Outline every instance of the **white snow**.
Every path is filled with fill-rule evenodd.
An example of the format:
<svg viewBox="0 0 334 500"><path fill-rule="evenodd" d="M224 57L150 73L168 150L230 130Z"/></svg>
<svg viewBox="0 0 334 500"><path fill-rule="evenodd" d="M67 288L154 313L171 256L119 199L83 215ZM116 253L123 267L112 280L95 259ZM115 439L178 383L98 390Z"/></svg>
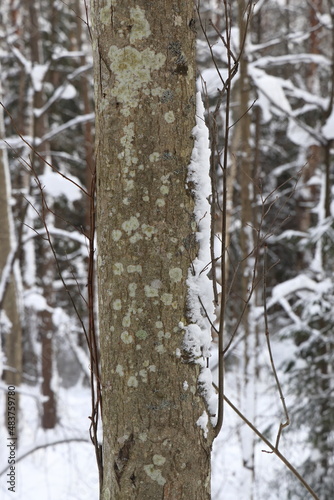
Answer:
<svg viewBox="0 0 334 500"><path fill-rule="evenodd" d="M328 140L330 140L334 139L334 109L333 109L325 124L322 128L322 133L324 137Z"/></svg>
<svg viewBox="0 0 334 500"><path fill-rule="evenodd" d="M99 496L98 474L93 446L89 439L90 394L88 389L79 385L69 389L57 388L57 396L59 423L55 429L43 431L40 426L40 407L42 400L35 388L21 385L20 398L21 411L19 416L18 445L16 452L16 488L15 493L8 491L8 487L6 475L8 473L7 450L5 443L7 438L4 420L4 412L1 412L0 419L3 440L0 449L0 497L4 500L16 499L21 500L34 500L38 499L49 500L98 500ZM0 389L0 405L4 409L7 387L1 384Z"/></svg>
<svg viewBox="0 0 334 500"><path fill-rule="evenodd" d="M206 439L208 432L208 415L206 411L204 411L197 421L196 424L197 425L203 430L204 436Z"/></svg>
<svg viewBox="0 0 334 500"><path fill-rule="evenodd" d="M72 84L67 83L64 87L64 89L62 93L61 94L61 98L64 99L68 99L66 100L72 99L74 98L77 92L75 88Z"/></svg>
<svg viewBox="0 0 334 500"><path fill-rule="evenodd" d="M9 146L12 148L18 148L22 147L22 139L32 145L37 147L45 142L50 140L59 134L65 132L69 128L71 128L87 122L94 121L95 117L95 113L90 113L88 114L80 115L58 126L55 126L41 138L34 138L31 136L26 135L20 136L14 136L10 138L6 138L6 143L0 143L0 149L4 149ZM40 110L35 110L35 113L39 114Z"/></svg>
<svg viewBox="0 0 334 500"><path fill-rule="evenodd" d="M317 283L306 275L304 274L300 274L294 278L286 281L282 283L275 286L272 291L272 298L268 301L267 306L269 308L271 307L282 299L297 291L297 290L306 289L313 291L316 291L317 287Z"/></svg>
<svg viewBox="0 0 334 500"><path fill-rule="evenodd" d="M249 69L249 73L259 92L259 97L257 103L262 108L264 122L267 122L272 116L273 112L277 114L287 113L291 113L291 107L283 89L286 85L286 81L281 78L276 77L266 74L266 72L254 66L250 65Z"/></svg>
<svg viewBox="0 0 334 500"><path fill-rule="evenodd" d="M206 367L206 358L210 357L211 335L211 326L208 317L214 322L214 312L212 284L207 275L211 269L210 240L210 234L211 220L209 199L211 192L211 185L209 172L210 166L210 153L208 131L204 118L204 109L200 92L197 92L196 125L193 130L193 135L195 140L190 165L189 165L187 182L191 182L194 187L195 208L194 212L197 229L196 237L199 245L198 257L193 262L189 269L187 282L188 290L188 309L190 324L186 326L179 324L185 331L184 346L194 362L199 363L202 369L198 382L207 404L211 415L215 415L217 401L212 386L211 372ZM203 416L198 421L206 436L207 428Z"/></svg>
<svg viewBox="0 0 334 500"><path fill-rule="evenodd" d="M272 66L283 66L287 64L297 65L301 63L312 64L316 64L320 66L329 67L331 66L331 60L328 58L319 54L303 53L296 53L294 54L289 54L278 56L267 56L261 57L256 60L256 66L260 68L269 68Z"/></svg>
<svg viewBox="0 0 334 500"><path fill-rule="evenodd" d="M42 87L45 75L48 70L49 65L47 64L34 64L32 67L30 74L32 82L33 87L36 92L40 92L42 89Z"/></svg>
<svg viewBox="0 0 334 500"><path fill-rule="evenodd" d="M35 310L36 311L42 311L46 310L48 311L52 311L52 308L49 307L45 298L37 289L32 289L34 290L29 290L25 292L24 297L24 301L25 307L27 307Z"/></svg>
<svg viewBox="0 0 334 500"><path fill-rule="evenodd" d="M66 179L57 173L52 171L49 171L40 176L39 179L44 190L47 194L55 198L61 196L65 196L69 202L73 202L81 198L82 192L73 182L74 182L80 186L81 185L79 179L71 175L67 174Z"/></svg>
<svg viewBox="0 0 334 500"><path fill-rule="evenodd" d="M310 146L319 144L319 142L315 139L313 134L311 135L308 130L308 127L302 126L302 122L298 122L290 118L287 131L287 137L295 144L300 146L304 146L306 144Z"/></svg>
<svg viewBox="0 0 334 500"><path fill-rule="evenodd" d="M210 97L214 97L214 96L218 95L218 89L223 89L223 85L222 78L225 82L228 77L228 72L226 68L220 68L219 70L221 75L221 79L215 69L208 69L204 70L201 74L201 79L205 84L205 89Z"/></svg>

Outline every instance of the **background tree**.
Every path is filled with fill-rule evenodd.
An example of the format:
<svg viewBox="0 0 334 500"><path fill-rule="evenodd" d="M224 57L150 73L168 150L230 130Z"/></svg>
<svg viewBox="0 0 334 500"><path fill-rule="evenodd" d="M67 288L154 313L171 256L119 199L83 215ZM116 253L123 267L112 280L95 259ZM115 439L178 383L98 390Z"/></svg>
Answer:
<svg viewBox="0 0 334 500"><path fill-rule="evenodd" d="M13 215L10 202L11 196L11 183L7 150L5 149L0 149L0 177L2 180L0 184L0 226L2 229L0 237L0 271L3 278L0 287L0 332L4 346L4 351L6 355L6 369L3 375L7 384L16 386L20 385L22 376L22 330L21 326L22 316L22 303L20 299L21 283L20 271L14 257L17 252L17 245L14 224ZM0 110L0 139L4 139L5 135L4 126L4 112L2 107ZM0 102L2 99L2 84L0 79ZM17 404L19 408L19 402L17 399Z"/></svg>
<svg viewBox="0 0 334 500"><path fill-rule="evenodd" d="M87 318L86 294L87 248L84 233L90 231L87 221L87 194L90 189L91 169L87 174L84 159L92 155L92 141L87 123L93 121L92 104L92 91L88 92L82 83L93 64L86 54L89 34L74 30L83 13L78 9L77 17L73 9L77 4L62 6L57 2L42 2L42 14L38 16L39 2L22 2L19 10L16 2L6 2L2 8L1 37L1 55L4 83L3 103L9 113L5 114L6 140L10 148L9 163L13 189L8 205L13 212L18 249L14 266L22 271L22 287L21 291L23 342L18 342L14 350L19 357L21 343L23 350L23 365L20 371L24 382L32 386L42 382L42 393L45 397L41 406L41 418L45 429L54 427L57 420L55 391L59 384L70 386L89 375L88 363L82 375L83 360L87 360L87 350L82 325L73 311L73 296L84 325L88 323ZM47 218L54 251L58 259L58 270L45 235L42 218L43 213ZM75 141L77 146L73 152L73 140L83 125L87 128L86 136ZM67 293L63 289L63 283L57 278L59 269L67 283ZM56 172L70 177L76 184L66 182ZM69 321L74 327L67 333ZM41 184L35 182L38 175ZM62 14L60 23L59 8ZM45 202L52 211L48 211Z"/></svg>

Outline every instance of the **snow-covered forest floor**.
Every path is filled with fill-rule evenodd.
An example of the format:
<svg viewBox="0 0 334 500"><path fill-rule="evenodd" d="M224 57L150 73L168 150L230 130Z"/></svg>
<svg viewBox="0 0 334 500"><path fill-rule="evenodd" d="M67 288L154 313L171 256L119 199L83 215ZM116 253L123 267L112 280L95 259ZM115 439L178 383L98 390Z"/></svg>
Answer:
<svg viewBox="0 0 334 500"><path fill-rule="evenodd" d="M8 491L7 476L8 470L6 442L7 437L5 432L1 432L0 463L0 497L5 500L13 498L21 500L98 500L98 476L95 458L94 449L89 438L90 390L79 385L69 389L59 388L57 392L60 420L55 429L49 430L44 430L40 427L39 408L40 395L33 388L22 385L20 397L21 410L19 415L17 459L26 455L16 466L16 489L15 493ZM0 395L0 404L3 409L5 405L6 389L2 384ZM5 429L4 415L2 411L0 425L1 429Z"/></svg>

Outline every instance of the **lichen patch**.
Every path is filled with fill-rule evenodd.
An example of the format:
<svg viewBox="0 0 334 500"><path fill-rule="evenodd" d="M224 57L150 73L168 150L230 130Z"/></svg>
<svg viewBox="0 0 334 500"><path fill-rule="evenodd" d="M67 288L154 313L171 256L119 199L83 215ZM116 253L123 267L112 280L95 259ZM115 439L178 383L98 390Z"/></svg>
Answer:
<svg viewBox="0 0 334 500"><path fill-rule="evenodd" d="M136 377L134 376L130 376L127 382L128 387L130 387L137 388L138 386L138 381Z"/></svg>
<svg viewBox="0 0 334 500"><path fill-rule="evenodd" d="M159 346L158 344L155 348L156 351L160 354L164 354L166 352L166 348L161 344Z"/></svg>
<svg viewBox="0 0 334 500"><path fill-rule="evenodd" d="M157 233L156 227L145 224L142 224L141 229L145 236L149 239L155 234Z"/></svg>
<svg viewBox="0 0 334 500"><path fill-rule="evenodd" d="M138 158L132 156L132 143L135 135L134 128L134 123L132 122L127 125L123 127L124 136L121 137L120 142L123 147L123 152L118 155L119 159L125 158L125 163L128 167L134 164L138 164Z"/></svg>
<svg viewBox="0 0 334 500"><path fill-rule="evenodd" d="M173 112L174 111L169 111L165 113L164 116L165 121L170 124L171 122L172 124L175 120L175 116Z"/></svg>
<svg viewBox="0 0 334 500"><path fill-rule="evenodd" d="M132 26L130 34L130 42L133 43L137 40L141 40L150 36L151 32L149 23L145 17L145 11L138 6L130 9L130 18L132 22Z"/></svg>
<svg viewBox="0 0 334 500"><path fill-rule="evenodd" d="M133 282L134 283L129 283L128 287L129 295L130 297L134 297L136 296L137 284Z"/></svg>
<svg viewBox="0 0 334 500"><path fill-rule="evenodd" d="M121 310L122 306L122 303L120 299L117 299L113 301L113 309L116 310Z"/></svg>
<svg viewBox="0 0 334 500"><path fill-rule="evenodd" d="M159 294L159 292L157 288L150 285L145 285L144 288L145 293L146 297L157 297Z"/></svg>
<svg viewBox="0 0 334 500"><path fill-rule="evenodd" d="M111 62L110 67L115 76L115 83L111 91L111 95L115 97L118 103L122 104L121 113L125 116L130 116L131 110L139 105L140 91L149 95L151 92L150 85L152 81L152 72L158 70L164 65L166 58L164 54L155 52L147 47L144 51L140 51L130 45L123 48L119 48L114 45L110 47L108 54ZM139 37L139 30L135 36Z"/></svg>
<svg viewBox="0 0 334 500"><path fill-rule="evenodd" d="M119 241L119 239L120 239L122 235L122 231L117 229L116 230L112 230L112 231L111 235L113 240L115 241Z"/></svg>
<svg viewBox="0 0 334 500"><path fill-rule="evenodd" d="M150 162L153 162L151 163L158 161L160 158L160 153L158 152L154 152L150 154L149 157Z"/></svg>
<svg viewBox="0 0 334 500"><path fill-rule="evenodd" d="M161 194L166 195L169 193L169 187L165 185L162 185L160 188L160 190Z"/></svg>
<svg viewBox="0 0 334 500"><path fill-rule="evenodd" d="M142 267L139 263L138 265L128 265L127 268L127 272L130 273L136 273L141 274L142 272Z"/></svg>
<svg viewBox="0 0 334 500"><path fill-rule="evenodd" d="M172 305L173 301L173 295L169 293L163 293L161 296L161 300L166 306L168 305Z"/></svg>
<svg viewBox="0 0 334 500"><path fill-rule="evenodd" d="M116 373L121 377L125 376L124 375L124 370L122 365L118 364L116 368Z"/></svg>
<svg viewBox="0 0 334 500"><path fill-rule="evenodd" d="M122 225L122 229L129 235L139 227L139 222L137 218L138 217L131 216L128 220L124 221Z"/></svg>
<svg viewBox="0 0 334 500"><path fill-rule="evenodd" d="M140 441L144 442L147 441L147 433L145 432L141 433L139 433L138 437Z"/></svg>
<svg viewBox="0 0 334 500"><path fill-rule="evenodd" d="M156 205L159 207L161 207L165 206L165 200L161 198L158 198L156 201Z"/></svg>
<svg viewBox="0 0 334 500"><path fill-rule="evenodd" d="M145 340L146 339L148 335L146 331L142 329L141 329L137 331L135 335L136 335L136 337L142 340Z"/></svg>
<svg viewBox="0 0 334 500"><path fill-rule="evenodd" d="M121 339L125 344L129 344L133 343L133 336L127 331L123 331L121 334Z"/></svg>
<svg viewBox="0 0 334 500"><path fill-rule="evenodd" d="M171 282L174 283L180 282L182 279L182 272L181 268L173 268L169 270L169 274Z"/></svg>
<svg viewBox="0 0 334 500"><path fill-rule="evenodd" d="M160 469L155 468L154 464L152 463L153 464L144 465L144 470L146 473L152 480L157 482L158 484L163 486L166 482L166 479L163 477Z"/></svg>
<svg viewBox="0 0 334 500"><path fill-rule="evenodd" d="M158 466L162 466L166 461L166 458L160 455L156 454L154 455L152 460L154 465Z"/></svg>
<svg viewBox="0 0 334 500"><path fill-rule="evenodd" d="M124 316L122 320L122 326L125 327L125 328L130 326L131 324L131 319L129 314L128 314Z"/></svg>
<svg viewBox="0 0 334 500"><path fill-rule="evenodd" d="M113 264L113 273L116 275L121 275L123 273L124 269L124 267L122 263L121 262L117 262Z"/></svg>

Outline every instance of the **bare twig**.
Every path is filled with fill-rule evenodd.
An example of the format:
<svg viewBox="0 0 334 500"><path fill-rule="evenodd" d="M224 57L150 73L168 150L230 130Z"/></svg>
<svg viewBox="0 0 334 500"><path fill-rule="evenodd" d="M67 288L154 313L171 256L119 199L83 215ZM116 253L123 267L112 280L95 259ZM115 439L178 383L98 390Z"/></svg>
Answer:
<svg viewBox="0 0 334 500"><path fill-rule="evenodd" d="M52 170L71 183L81 190L85 195L89 196L89 193L80 185L57 169L40 154L22 135L17 128L14 120L12 116L6 107L5 107L1 101L0 104L1 106L9 117L12 123L12 125L17 135L22 141L23 143L27 145L30 150L45 164L49 166ZM24 162L28 165L28 169L30 169L29 165L24 159ZM6 141L3 141L9 146Z"/></svg>
<svg viewBox="0 0 334 500"><path fill-rule="evenodd" d="M73 438L62 439L49 442L44 444L38 445L19 456L15 458L16 462L17 463L21 461L27 457L28 456L38 451L38 450L47 448L51 446L53 447L53 446L70 443L71 442L82 442L89 443L89 440L84 438L77 438L73 437ZM0 471L0 477L4 475L4 474L8 472L8 466L5 466L7 467Z"/></svg>
<svg viewBox="0 0 334 500"><path fill-rule="evenodd" d="M286 405L285 400L280 382L278 376L272 353L269 331L267 309L266 292L267 259L267 243L264 246L263 281L263 298L264 310L265 332L267 347L270 360L271 367L273 372L276 384L280 397L285 417L285 422L280 422L279 429L277 435L275 447L278 451L279 442L281 434L284 428L288 426L290 422L288 411Z"/></svg>
<svg viewBox="0 0 334 500"><path fill-rule="evenodd" d="M258 429L257 427L253 425L239 409L224 395L224 400L233 410L246 424L262 441L266 444L273 454L275 454L294 475L311 495L315 500L320 500L320 499L309 484L307 482L283 454L278 451L277 447L272 444ZM218 392L219 390L215 384L214 386Z"/></svg>

